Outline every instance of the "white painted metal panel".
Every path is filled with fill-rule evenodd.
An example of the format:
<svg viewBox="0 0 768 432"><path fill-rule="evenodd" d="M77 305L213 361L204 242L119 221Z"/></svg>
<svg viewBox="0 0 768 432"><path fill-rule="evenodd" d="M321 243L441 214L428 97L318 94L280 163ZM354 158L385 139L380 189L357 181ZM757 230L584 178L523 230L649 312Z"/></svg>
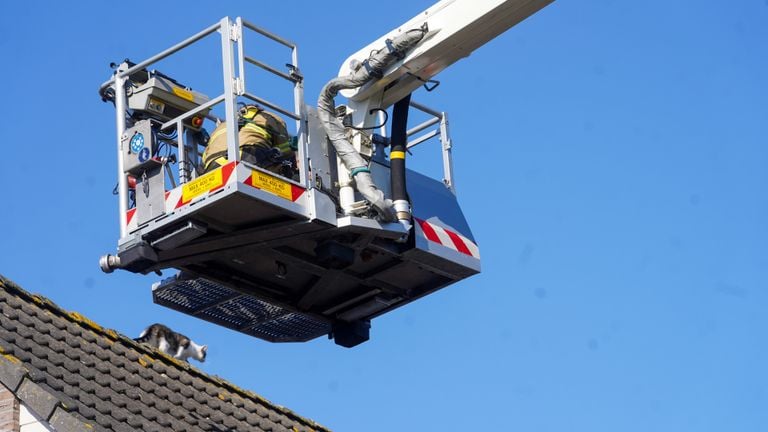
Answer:
<svg viewBox="0 0 768 432"><path fill-rule="evenodd" d="M31 411L26 406L24 403L20 403L20 411L19 416L20 432L52 432L55 431L45 423Z"/></svg>
<svg viewBox="0 0 768 432"><path fill-rule="evenodd" d="M555 0L442 0L399 27L383 36L351 56L342 65L338 76L347 76L350 72L350 65L353 60L360 62L365 60L373 50L378 50L386 46L385 39L390 39L402 32L418 28L424 23L428 24L429 32L424 40L400 62L396 63L387 70L382 78L360 88L341 91L342 95L354 101L364 100L380 92L384 92L381 107L388 107L423 84L415 75L424 80L428 80L458 60L468 56L473 51L554 1ZM400 82L384 91L386 87L396 80Z"/></svg>

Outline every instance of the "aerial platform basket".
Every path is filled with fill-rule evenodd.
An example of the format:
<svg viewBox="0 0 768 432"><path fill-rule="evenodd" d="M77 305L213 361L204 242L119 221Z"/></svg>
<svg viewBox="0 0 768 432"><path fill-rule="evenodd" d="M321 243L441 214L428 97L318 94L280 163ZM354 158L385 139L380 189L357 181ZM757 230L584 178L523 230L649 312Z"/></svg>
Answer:
<svg viewBox="0 0 768 432"><path fill-rule="evenodd" d="M351 213L340 208L336 155L317 116L317 109L304 104L303 85L295 44L240 19L225 19L167 50L140 63L124 62L101 88L102 97L115 103L117 114L118 169L121 235L116 256L102 256L101 265L105 271L120 269L143 274L177 268L178 273L152 285L153 300L160 305L272 342L298 342L330 334L340 346L354 346L368 339L371 319L481 271L479 250L456 199L452 173L451 147L446 116L414 102L409 105L431 118L408 131L409 148L434 137L440 138L445 177L439 180L408 170L406 177L414 221L410 230L398 223L383 223L364 204ZM286 177L240 160L236 128L227 128L227 164L205 174L198 168L205 143L205 126L220 121L237 124L237 102L255 103L294 121L298 148L295 175ZM217 32L221 37L223 93L211 99L148 67ZM293 84L293 108L289 110L247 91L245 65L256 66ZM264 37L290 50L290 62L283 71L244 53L244 39L251 36ZM371 174L387 196L390 165L385 149L387 138L378 138L369 155ZM142 92L125 92L131 86ZM223 107L223 116L215 115Z"/></svg>

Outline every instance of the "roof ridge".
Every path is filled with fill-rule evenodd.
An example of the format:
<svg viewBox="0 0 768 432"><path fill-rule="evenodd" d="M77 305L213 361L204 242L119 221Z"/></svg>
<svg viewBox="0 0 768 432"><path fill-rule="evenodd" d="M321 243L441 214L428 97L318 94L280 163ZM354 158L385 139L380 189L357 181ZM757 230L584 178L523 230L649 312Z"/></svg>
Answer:
<svg viewBox="0 0 768 432"><path fill-rule="evenodd" d="M84 328L118 342L122 343L130 348L145 354L149 354L169 365L186 371L200 378L227 389L231 392L265 405L273 409L278 410L284 414L320 430L328 430L312 420L302 416L283 406L274 403L252 391L244 389L217 375L208 374L187 362L180 361L161 351L135 341L131 338L113 329L106 328L75 311L67 311L46 297L39 294L33 294L27 291L0 273L0 288L11 292L21 298L42 308L53 312L63 318ZM224 400L224 396L219 395L220 399Z"/></svg>

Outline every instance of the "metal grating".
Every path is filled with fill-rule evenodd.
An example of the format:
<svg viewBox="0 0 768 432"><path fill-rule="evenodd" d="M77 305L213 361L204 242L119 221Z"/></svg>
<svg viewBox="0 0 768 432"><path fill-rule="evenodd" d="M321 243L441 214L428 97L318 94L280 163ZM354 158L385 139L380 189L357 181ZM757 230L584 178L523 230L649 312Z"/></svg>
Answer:
<svg viewBox="0 0 768 432"><path fill-rule="evenodd" d="M185 310L196 311L218 302L223 299L237 295L237 292L224 286L201 278L186 280L178 280L175 276L164 280L159 285L153 288L153 295L156 303L171 307L180 310ZM157 301L162 299L162 303Z"/></svg>
<svg viewBox="0 0 768 432"><path fill-rule="evenodd" d="M329 323L312 318L314 317L299 313L289 313L265 322L257 326L247 330L247 333L259 338L276 342L299 341L307 341L326 334L330 333L331 327Z"/></svg>
<svg viewBox="0 0 768 432"><path fill-rule="evenodd" d="M164 280L153 288L153 299L155 303L255 337L274 342L290 342L307 341L329 333L332 326L327 322L305 314L293 312L284 308L241 293L217 283L202 278L183 280L174 277Z"/></svg>
<svg viewBox="0 0 768 432"><path fill-rule="evenodd" d="M268 303L249 296L244 295L213 307L202 312L199 316L204 319L210 318L231 323L234 328L239 330L244 327L249 327L263 322L273 318L288 313L285 309Z"/></svg>

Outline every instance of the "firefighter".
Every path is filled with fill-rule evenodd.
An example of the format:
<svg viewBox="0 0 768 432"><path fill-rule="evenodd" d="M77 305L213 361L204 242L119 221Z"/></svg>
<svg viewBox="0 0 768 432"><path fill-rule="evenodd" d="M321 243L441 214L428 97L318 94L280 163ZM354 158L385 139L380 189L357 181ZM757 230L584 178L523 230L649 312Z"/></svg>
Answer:
<svg viewBox="0 0 768 432"><path fill-rule="evenodd" d="M240 155L240 160L256 165L289 178L293 176L295 163L294 148L295 144L288 132L284 120L276 115L255 105L246 105L240 108L238 119ZM202 157L204 172L208 172L227 164L226 124L221 122L211 134L206 148Z"/></svg>

